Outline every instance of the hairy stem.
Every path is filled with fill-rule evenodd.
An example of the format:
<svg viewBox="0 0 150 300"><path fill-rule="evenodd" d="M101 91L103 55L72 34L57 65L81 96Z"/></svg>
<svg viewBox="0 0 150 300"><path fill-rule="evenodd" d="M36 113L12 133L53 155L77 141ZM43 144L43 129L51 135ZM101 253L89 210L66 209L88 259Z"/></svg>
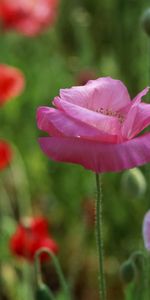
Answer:
<svg viewBox="0 0 150 300"><path fill-rule="evenodd" d="M96 184L97 190L96 209L96 234L98 251L99 265L99 285L100 299L102 300L106 300L106 289L105 285L104 268L104 257L103 238L103 230L102 225L103 227L102 212L102 193L101 180L100 175L96 173Z"/></svg>

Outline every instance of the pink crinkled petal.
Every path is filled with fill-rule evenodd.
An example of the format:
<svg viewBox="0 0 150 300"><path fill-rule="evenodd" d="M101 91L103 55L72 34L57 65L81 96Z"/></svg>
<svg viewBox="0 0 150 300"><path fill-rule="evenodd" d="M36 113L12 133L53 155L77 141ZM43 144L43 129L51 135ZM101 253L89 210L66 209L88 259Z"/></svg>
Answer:
<svg viewBox="0 0 150 300"><path fill-rule="evenodd" d="M140 103L143 96L144 96L148 93L149 89L149 87L147 87L137 95L132 101L130 106L126 108L126 117L121 130L122 134L123 137L129 139L133 137L143 130L145 127L149 125L148 122L149 109L148 109L147 113L145 108L145 114L144 112L144 105L146 104ZM146 107L149 107L149 105L147 104L148 106ZM147 120L146 122L143 120Z"/></svg>
<svg viewBox="0 0 150 300"><path fill-rule="evenodd" d="M68 137L81 137L87 139L97 140L103 142L110 142L112 143L117 142L118 138L117 136L109 134L99 130L98 129L67 116L64 112L53 108L45 107L39 107L37 111L37 122L38 128L42 130L47 132L50 135L55 136L62 135Z"/></svg>
<svg viewBox="0 0 150 300"><path fill-rule="evenodd" d="M94 127L95 128L99 129L99 130L111 135L116 135L120 136L120 131L121 125L118 119L119 118L109 116L99 113L93 111L68 102L62 100L58 97L57 96L54 100L54 104L58 109L63 111L69 116L77 120Z"/></svg>
<svg viewBox="0 0 150 300"><path fill-rule="evenodd" d="M90 80L86 85L82 86L73 87L69 89L61 89L60 92L60 97L61 99L74 104L96 111L100 110L100 108L108 109L114 111L114 112L118 111L128 104L129 102L130 104L130 96L129 96L127 88L125 86L121 81L112 79L111 77L101 77L103 78L99 78L96 80Z"/></svg>
<svg viewBox="0 0 150 300"><path fill-rule="evenodd" d="M144 96L148 93L149 89L149 87L147 87L142 91L131 101L125 106L121 109L120 110L119 112L126 118L127 118L127 115L132 107L134 107L132 106L141 102L143 96Z"/></svg>
<svg viewBox="0 0 150 300"><path fill-rule="evenodd" d="M140 103L142 99L142 97L143 97L148 93L150 88L148 87L147 87L139 93L137 95L133 100L132 103Z"/></svg>
<svg viewBox="0 0 150 300"><path fill-rule="evenodd" d="M55 136L62 136L63 134L58 130L57 129L52 123L53 122L49 122L49 118L48 120L46 112L48 108L49 109L52 111L56 110L55 109L46 107L39 107L37 110L36 118L37 120L37 125L39 129L46 132L50 135Z"/></svg>
<svg viewBox="0 0 150 300"><path fill-rule="evenodd" d="M144 218L143 227L143 236L144 240L145 248L150 251L150 209L146 214Z"/></svg>
<svg viewBox="0 0 150 300"><path fill-rule="evenodd" d="M150 133L144 135L122 143L120 144L106 144L93 141L87 141L79 138L49 137L44 137L39 139L40 146L43 151L47 156L56 161L67 162L72 163L79 164L83 166L87 169L91 170L95 172L115 172L120 171L144 164L150 162Z"/></svg>
<svg viewBox="0 0 150 300"><path fill-rule="evenodd" d="M145 128L150 125L150 104L143 103L139 103L132 106L123 125L122 130L122 134L124 138L126 138L130 139L137 135L139 133Z"/></svg>

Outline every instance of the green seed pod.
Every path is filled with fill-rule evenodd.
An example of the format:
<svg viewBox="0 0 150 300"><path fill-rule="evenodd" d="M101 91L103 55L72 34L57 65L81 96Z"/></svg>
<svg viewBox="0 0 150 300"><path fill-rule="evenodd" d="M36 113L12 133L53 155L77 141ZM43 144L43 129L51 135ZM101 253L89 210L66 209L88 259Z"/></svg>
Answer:
<svg viewBox="0 0 150 300"><path fill-rule="evenodd" d="M136 168L133 169L125 171L123 175L122 174L121 186L123 190L124 193L128 196L134 198L139 198L143 196L145 194L147 186L145 178L143 174L140 169Z"/></svg>
<svg viewBox="0 0 150 300"><path fill-rule="evenodd" d="M142 25L144 30L149 37L150 35L150 8L149 8L145 10L142 17Z"/></svg>
<svg viewBox="0 0 150 300"><path fill-rule="evenodd" d="M41 283L37 288L35 294L35 299L38 300L51 300L53 299L51 295L51 293L48 287L43 283Z"/></svg>
<svg viewBox="0 0 150 300"><path fill-rule="evenodd" d="M121 266L120 269L120 276L123 282L127 284L131 282L135 279L136 271L134 263L130 260L125 261Z"/></svg>

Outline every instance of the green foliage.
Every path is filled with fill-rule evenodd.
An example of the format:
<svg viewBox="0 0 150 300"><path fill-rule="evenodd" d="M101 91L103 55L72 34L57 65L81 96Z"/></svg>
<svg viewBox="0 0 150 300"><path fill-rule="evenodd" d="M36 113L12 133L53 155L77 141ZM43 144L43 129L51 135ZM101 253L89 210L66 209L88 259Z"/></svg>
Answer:
<svg viewBox="0 0 150 300"><path fill-rule="evenodd" d="M149 287L150 279L150 264L149 255L140 253L134 253L131 257L130 259L135 266L136 270L136 275L134 278L134 282L131 283L126 286L125 293L125 300L133 300L131 299L140 300L148 300L150 296L150 291ZM139 259L140 257L140 269L139 267L139 260L138 263L137 265L137 257ZM142 258L144 259L141 260L141 257ZM142 265L141 263L142 261Z"/></svg>

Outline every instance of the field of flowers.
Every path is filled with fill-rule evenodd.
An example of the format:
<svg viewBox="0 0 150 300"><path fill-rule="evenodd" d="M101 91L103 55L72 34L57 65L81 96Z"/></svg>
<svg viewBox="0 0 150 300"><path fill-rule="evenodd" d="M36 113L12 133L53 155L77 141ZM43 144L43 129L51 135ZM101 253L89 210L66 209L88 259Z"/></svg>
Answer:
<svg viewBox="0 0 150 300"><path fill-rule="evenodd" d="M150 119L150 8L148 0L92 0L0 0L0 300L150 300L150 294L150 166L150 135L149 131Z"/></svg>

